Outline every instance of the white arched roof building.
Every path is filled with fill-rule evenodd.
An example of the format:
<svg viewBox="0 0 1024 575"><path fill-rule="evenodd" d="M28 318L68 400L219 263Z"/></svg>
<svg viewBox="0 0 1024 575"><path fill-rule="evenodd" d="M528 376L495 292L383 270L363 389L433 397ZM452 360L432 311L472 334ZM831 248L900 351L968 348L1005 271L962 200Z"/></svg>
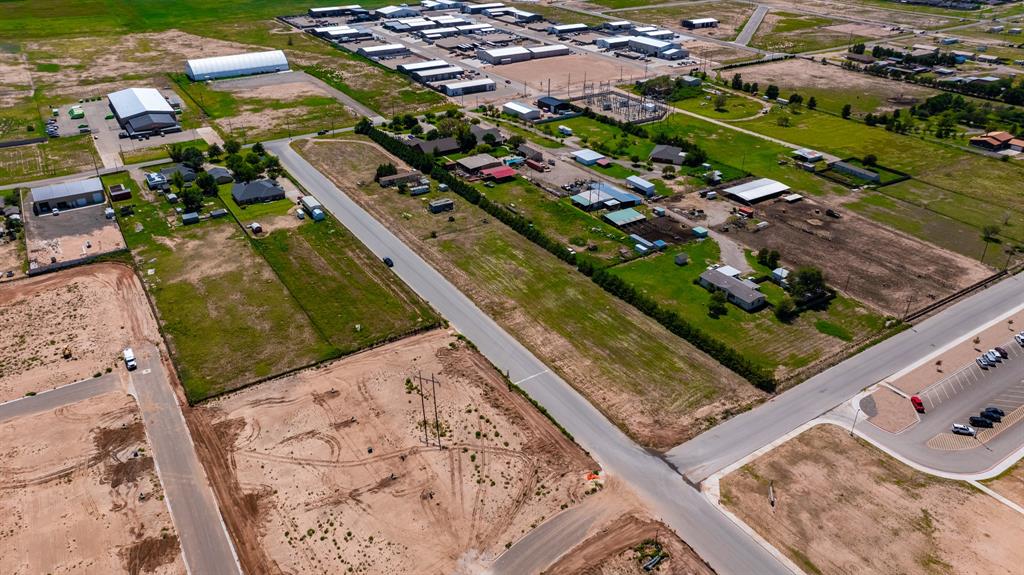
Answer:
<svg viewBox="0 0 1024 575"><path fill-rule="evenodd" d="M239 76L286 71L290 68L284 51L278 50L187 60L185 70L188 77L194 81L198 81Z"/></svg>

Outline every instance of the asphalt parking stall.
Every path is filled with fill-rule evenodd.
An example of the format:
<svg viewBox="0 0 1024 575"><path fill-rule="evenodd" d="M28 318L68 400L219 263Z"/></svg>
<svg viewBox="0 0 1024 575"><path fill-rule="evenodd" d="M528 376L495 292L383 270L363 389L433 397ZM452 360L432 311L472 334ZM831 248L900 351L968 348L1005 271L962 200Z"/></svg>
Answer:
<svg viewBox="0 0 1024 575"><path fill-rule="evenodd" d="M974 362L919 394L926 410L930 411L947 401L954 399L957 395L976 386L985 384L1002 370L1013 370L1020 374L1020 379L1015 384L992 399L990 404L1000 408L1008 413L1024 404L1024 348L1012 341L1002 347L1008 352L1008 357L994 367L983 369Z"/></svg>

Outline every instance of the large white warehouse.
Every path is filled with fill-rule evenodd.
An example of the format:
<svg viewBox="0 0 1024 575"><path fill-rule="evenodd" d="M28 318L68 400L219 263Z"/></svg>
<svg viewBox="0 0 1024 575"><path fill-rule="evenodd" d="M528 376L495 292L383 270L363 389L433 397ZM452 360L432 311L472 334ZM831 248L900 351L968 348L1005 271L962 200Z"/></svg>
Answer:
<svg viewBox="0 0 1024 575"><path fill-rule="evenodd" d="M279 50L187 60L185 67L186 73L191 80L196 81L285 71L289 70L289 64L283 51Z"/></svg>

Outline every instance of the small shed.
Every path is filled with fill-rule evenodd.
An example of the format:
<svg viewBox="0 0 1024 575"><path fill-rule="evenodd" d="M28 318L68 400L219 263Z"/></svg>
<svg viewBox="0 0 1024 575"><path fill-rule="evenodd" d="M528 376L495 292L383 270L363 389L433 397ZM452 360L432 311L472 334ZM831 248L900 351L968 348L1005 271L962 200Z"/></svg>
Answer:
<svg viewBox="0 0 1024 575"><path fill-rule="evenodd" d="M221 167L214 167L207 171L212 177L213 175L215 181L218 185L223 184L231 183L235 180L228 169Z"/></svg>
<svg viewBox="0 0 1024 575"><path fill-rule="evenodd" d="M676 255L674 261L676 265L683 266L688 264L689 260L689 256L686 252L680 253Z"/></svg>
<svg viewBox="0 0 1024 575"><path fill-rule="evenodd" d="M704 238L708 237L708 233L709 233L708 229L702 226L697 226L691 229L694 237L700 238Z"/></svg>
<svg viewBox="0 0 1024 575"><path fill-rule="evenodd" d="M178 202L179 198L178 197L175 193L170 193L166 195L166 198L168 202L173 204Z"/></svg>
<svg viewBox="0 0 1024 575"><path fill-rule="evenodd" d="M788 276L790 275L790 271L787 269L782 267L778 267L772 271L771 276L772 281L780 286L785 287L788 285Z"/></svg>
<svg viewBox="0 0 1024 575"><path fill-rule="evenodd" d="M429 202L428 208L431 213L440 213L446 211L452 211L454 208L454 201L449 198L443 198Z"/></svg>
<svg viewBox="0 0 1024 575"><path fill-rule="evenodd" d="M111 200L112 201L122 201L131 199L132 195L131 190L122 184L114 184L108 188Z"/></svg>
<svg viewBox="0 0 1024 575"><path fill-rule="evenodd" d="M626 178L627 183L634 189L641 192L648 197L655 195L656 189L655 184L635 175L633 175Z"/></svg>
<svg viewBox="0 0 1024 575"><path fill-rule="evenodd" d="M182 215L182 223L185 225L197 224L200 221L199 214L195 212L189 212Z"/></svg>
<svg viewBox="0 0 1024 575"><path fill-rule="evenodd" d="M593 150L587 149L583 149L571 153L576 161L586 166L591 166L596 164L601 160L605 159L605 156Z"/></svg>
<svg viewBox="0 0 1024 575"><path fill-rule="evenodd" d="M214 219L225 217L228 215L228 210L221 208L214 210L210 212L210 217Z"/></svg>

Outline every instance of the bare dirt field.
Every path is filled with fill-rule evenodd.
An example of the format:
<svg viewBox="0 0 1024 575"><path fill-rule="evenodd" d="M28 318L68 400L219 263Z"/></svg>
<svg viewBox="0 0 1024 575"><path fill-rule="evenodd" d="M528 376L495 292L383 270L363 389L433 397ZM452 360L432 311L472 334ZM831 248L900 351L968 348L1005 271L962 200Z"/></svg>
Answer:
<svg viewBox="0 0 1024 575"><path fill-rule="evenodd" d="M135 401L123 392L112 392L50 411L16 418L0 423L0 543L0 572L13 575L51 573L130 573L184 574L185 570L177 541Z"/></svg>
<svg viewBox="0 0 1024 575"><path fill-rule="evenodd" d="M816 13L841 19L845 16L854 16L859 20L864 20L891 26L918 29L927 29L948 26L956 23L957 19L903 7L896 3L889 5L880 5L872 0L772 0L771 4L780 9L790 8L799 11Z"/></svg>
<svg viewBox="0 0 1024 575"><path fill-rule="evenodd" d="M686 40L680 43L685 48L690 51L692 57L697 59L703 63L706 59L712 63L717 63L721 64L739 61L743 61L756 59L759 56L754 52L735 47L735 45L724 45L698 39L699 40ZM745 71L746 67L740 70Z"/></svg>
<svg viewBox="0 0 1024 575"><path fill-rule="evenodd" d="M892 230L845 210L839 219L828 217L824 213L827 206L806 199L792 204L781 201L758 204L757 209L770 225L759 232L741 232L732 236L755 251L764 248L780 250L784 266L792 268L811 265L823 270L830 285L889 315L902 316L910 309L916 309L983 279L992 273L990 269L975 261Z"/></svg>
<svg viewBox="0 0 1024 575"><path fill-rule="evenodd" d="M644 68L629 60L615 61L593 54L575 54L567 56L562 56L496 66L485 69L517 83L525 83L532 88L547 94L549 79L551 94L565 95L570 87L575 95L581 95L585 72L587 84L609 82L613 84L627 83L644 78Z"/></svg>
<svg viewBox="0 0 1024 575"><path fill-rule="evenodd" d="M31 69L24 60L24 56L20 54L11 54L0 51L0 78L5 79L0 87L0 108L14 106L32 97L32 90Z"/></svg>
<svg viewBox="0 0 1024 575"><path fill-rule="evenodd" d="M993 480L984 482L998 493L1024 507L1024 463L1019 461L1009 470Z"/></svg>
<svg viewBox="0 0 1024 575"><path fill-rule="evenodd" d="M646 558L661 553L667 557L658 564L656 573L674 575L712 575L716 572L667 527L659 522L637 515L631 514L619 517L599 533L589 538L568 552L546 571L553 574L570 575L641 575L645 573L642 566Z"/></svg>
<svg viewBox="0 0 1024 575"><path fill-rule="evenodd" d="M691 5L656 6L615 12L614 17L663 27L691 35L706 36L726 40L734 39L755 9L755 4L731 1L717 1L713 3L696 2ZM684 29L681 20L714 16L719 22L718 27L693 30Z"/></svg>
<svg viewBox="0 0 1024 575"><path fill-rule="evenodd" d="M25 211L25 235L30 268L45 267L54 264L126 249L126 245L116 220L106 218L104 214L106 203L61 212L59 216L45 214L38 216L32 214L30 209Z"/></svg>
<svg viewBox="0 0 1024 575"><path fill-rule="evenodd" d="M143 340L156 344L162 340L140 283L129 267L116 264L94 264L0 285L0 401L12 400L31 392L38 392L87 378L118 365L123 348Z"/></svg>
<svg viewBox="0 0 1024 575"><path fill-rule="evenodd" d="M597 465L506 382L484 358L448 332L432 331L226 396L194 410L189 418L247 573L369 572L408 573L477 572L507 546L548 517L586 497L587 477ZM437 385L419 383L416 374L436 375Z"/></svg>
<svg viewBox="0 0 1024 575"><path fill-rule="evenodd" d="M828 111L838 112L844 103L848 103L858 112L884 111L894 109L897 105L889 102L889 98L912 97L922 101L936 92L927 88L892 81L848 70L836 65L827 65L798 58L760 65L744 67L741 71L744 81L757 82L760 86L777 85L784 94L796 91L807 96L814 95Z"/></svg>
<svg viewBox="0 0 1024 575"><path fill-rule="evenodd" d="M23 266L24 263L23 238L19 237L14 240L9 240L5 235L0 241L0 274L2 274L2 278L0 282L6 282L24 277ZM7 278L6 274L10 271L15 273L11 278Z"/></svg>
<svg viewBox="0 0 1024 575"><path fill-rule="evenodd" d="M722 479L720 496L724 504L807 573L893 573L916 574L951 573L1017 574L1024 559L1024 517L965 483L937 478L911 469L837 427L823 424L806 432ZM769 504L767 495L770 484L778 501L773 509Z"/></svg>

